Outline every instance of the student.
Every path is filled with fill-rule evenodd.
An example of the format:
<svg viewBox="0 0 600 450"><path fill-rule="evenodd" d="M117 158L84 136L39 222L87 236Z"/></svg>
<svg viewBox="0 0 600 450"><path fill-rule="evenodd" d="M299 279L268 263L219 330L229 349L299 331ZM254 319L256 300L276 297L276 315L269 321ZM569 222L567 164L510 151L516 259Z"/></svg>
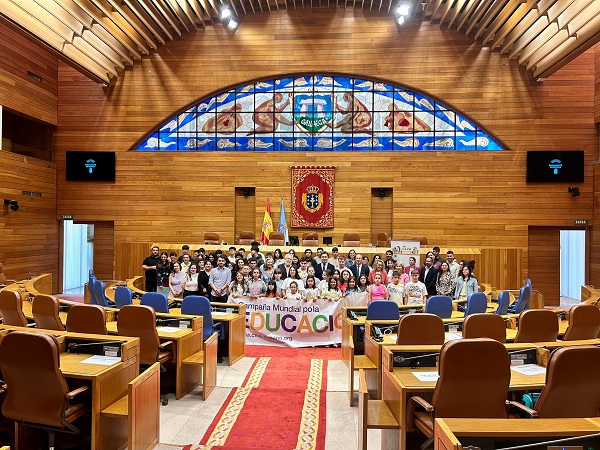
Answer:
<svg viewBox="0 0 600 450"><path fill-rule="evenodd" d="M411 281L405 285L404 294L405 300L405 304L410 305L421 305L425 303L427 299L427 290L425 284L419 281L419 272L415 269L411 269Z"/></svg>
<svg viewBox="0 0 600 450"><path fill-rule="evenodd" d="M468 264L462 268L462 275L458 277L456 281L456 285L454 293L454 298L460 300L466 300L468 296L478 291L478 286L477 279L473 276L471 266Z"/></svg>
<svg viewBox="0 0 600 450"><path fill-rule="evenodd" d="M182 286L184 282L187 275L181 271L180 263L176 261L173 264L173 271L169 277L169 284L170 296L176 298L181 298L183 293Z"/></svg>
<svg viewBox="0 0 600 450"><path fill-rule="evenodd" d="M300 300L302 297L300 293L298 291L298 285L296 281L292 281L289 286L289 289L285 297L286 299L295 300Z"/></svg>
<svg viewBox="0 0 600 450"><path fill-rule="evenodd" d="M348 279L348 284L345 290L344 289L344 294L345 296L351 294L358 293L359 291L358 290L357 281L355 277L351 276L349 280Z"/></svg>
<svg viewBox="0 0 600 450"><path fill-rule="evenodd" d="M404 273L399 271L394 271L392 274L392 280L387 287L390 300L394 301L398 304L403 304L403 300L404 292L405 285L401 281L401 275Z"/></svg>
<svg viewBox="0 0 600 450"><path fill-rule="evenodd" d="M368 289L368 303L378 300L388 300L389 294L386 286L382 282L382 275L378 272L374 277L374 284L370 285Z"/></svg>
<svg viewBox="0 0 600 450"><path fill-rule="evenodd" d="M236 247L232 246L230 247L229 248L229 254L228 259L231 263L235 264L236 262Z"/></svg>
<svg viewBox="0 0 600 450"><path fill-rule="evenodd" d="M277 292L282 296L282 289L284 280L282 280L282 272L279 268L275 268L273 274L273 279L276 283L277 288Z"/></svg>
<svg viewBox="0 0 600 450"><path fill-rule="evenodd" d="M308 276L305 282L304 301L315 301L319 296L319 290L317 287L315 278L311 276Z"/></svg>
<svg viewBox="0 0 600 450"><path fill-rule="evenodd" d="M199 281L198 266L195 264L191 264L188 271L187 276L184 280L183 285L182 283L183 289L183 298L189 295L199 295Z"/></svg>
<svg viewBox="0 0 600 450"><path fill-rule="evenodd" d="M323 279L318 283L318 287L320 294L321 297L324 298L326 294L329 289L329 279L332 278L333 273L331 270L327 269L322 273Z"/></svg>
<svg viewBox="0 0 600 450"><path fill-rule="evenodd" d="M242 272L238 271L235 276L235 280L230 283L230 290L232 298L238 298L247 295L247 286L244 279Z"/></svg>
<svg viewBox="0 0 600 450"><path fill-rule="evenodd" d="M369 284L368 279L366 274L361 274L358 280L357 287L357 291L360 292L367 292Z"/></svg>
<svg viewBox="0 0 600 450"><path fill-rule="evenodd" d="M339 289L337 280L333 277L331 277L328 282L328 290L325 295L324 298L330 301L338 301L343 295L342 291Z"/></svg>
<svg viewBox="0 0 600 450"><path fill-rule="evenodd" d="M344 268L340 271L340 278L338 281L338 286L343 293L348 286L348 282L352 276L351 270Z"/></svg>
<svg viewBox="0 0 600 450"><path fill-rule="evenodd" d="M267 291L267 287L265 283L261 278L260 268L254 268L252 272L252 279L249 286L249 297L253 299L260 297Z"/></svg>
<svg viewBox="0 0 600 450"><path fill-rule="evenodd" d="M267 290L264 296L264 297L269 298L280 298L281 296L277 290L277 284L275 280L270 280L267 284Z"/></svg>
<svg viewBox="0 0 600 450"><path fill-rule="evenodd" d="M296 282L297 290L302 293L304 290L304 285L298 274L297 269L292 265L289 270L289 277L284 280L282 287L282 296L285 297L289 288L290 282Z"/></svg>

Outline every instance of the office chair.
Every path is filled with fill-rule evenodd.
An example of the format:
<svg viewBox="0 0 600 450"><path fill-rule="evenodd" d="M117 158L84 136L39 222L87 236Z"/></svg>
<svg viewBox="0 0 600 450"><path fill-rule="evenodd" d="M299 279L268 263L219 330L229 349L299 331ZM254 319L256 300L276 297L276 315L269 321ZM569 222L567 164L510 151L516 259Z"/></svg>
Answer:
<svg viewBox="0 0 600 450"><path fill-rule="evenodd" d="M7 279L4 273L3 267L3 263L0 263L0 286L4 286L10 283L15 283L18 281L14 280Z"/></svg>
<svg viewBox="0 0 600 450"><path fill-rule="evenodd" d="M576 340L593 339L597 338L600 332L600 311L597 306L590 304L580 304L569 308L569 324L564 336L563 340L567 341Z"/></svg>
<svg viewBox="0 0 600 450"><path fill-rule="evenodd" d="M554 311L543 309L531 309L522 312L519 316L517 333L514 341L515 343L530 342L547 342L556 341L559 333L559 319Z"/></svg>
<svg viewBox="0 0 600 450"><path fill-rule="evenodd" d="M0 344L0 368L6 384L6 396L2 405L2 415L23 425L46 429L49 433L49 446L53 449L55 432L79 433L79 429L72 423L78 418L89 411L89 407L82 403L71 403L79 394L87 390L89 386L82 386L71 392L60 369L60 354L58 342L55 337L44 333L35 333L15 331L5 336Z"/></svg>
<svg viewBox="0 0 600 450"><path fill-rule="evenodd" d="M440 345L444 343L445 339L445 333L444 324L441 318L435 314L425 313L405 314L399 321L397 336L397 345Z"/></svg>
<svg viewBox="0 0 600 450"><path fill-rule="evenodd" d="M95 285L97 281L97 278L92 274L90 274L88 281L88 289L90 296L90 304L94 304L92 305L98 304L96 298L95 289Z"/></svg>
<svg viewBox="0 0 600 450"><path fill-rule="evenodd" d="M319 244L318 234L315 232L304 232L302 238L302 245L305 246L318 246Z"/></svg>
<svg viewBox="0 0 600 450"><path fill-rule="evenodd" d="M519 298L514 304L509 306L508 311L509 314L519 314L523 311L529 309L529 304L532 290L530 285L525 285L520 289Z"/></svg>
<svg viewBox="0 0 600 450"><path fill-rule="evenodd" d="M103 307L114 307L115 303L111 301L106 297L105 292L105 283L100 280L96 280L94 284L94 292L95 296L96 304Z"/></svg>
<svg viewBox="0 0 600 450"><path fill-rule="evenodd" d="M59 300L54 296L43 294L37 294L34 298L32 304L32 314L37 327L42 329L64 331L64 327L59 315Z"/></svg>
<svg viewBox="0 0 600 450"><path fill-rule="evenodd" d="M148 367L156 362L161 363L161 371L166 371L163 364L173 359L173 341L160 342L156 326L156 314L152 307L141 305L125 305L119 311L117 322L118 335L123 336L138 337L140 340L140 366ZM162 397L162 402L165 406L168 402L166 397ZM163 350L171 345L171 350Z"/></svg>
<svg viewBox="0 0 600 450"><path fill-rule="evenodd" d="M66 327L68 332L84 333L104 335L108 334L106 327L106 315L104 309L97 305L92 305L78 304L71 307L67 315Z"/></svg>
<svg viewBox="0 0 600 450"><path fill-rule="evenodd" d="M142 305L149 306L153 308L155 312L162 313L169 313L169 309L167 297L164 294L156 292L147 292L142 295L140 303Z"/></svg>
<svg viewBox="0 0 600 450"><path fill-rule="evenodd" d="M0 292L0 315L3 324L8 325L25 327L29 326L27 320L22 311L22 297L20 293L16 291L2 290Z"/></svg>
<svg viewBox="0 0 600 450"><path fill-rule="evenodd" d="M204 235L204 243L207 244L217 244L215 245L221 244L220 237L218 233L212 232L206 232Z"/></svg>
<svg viewBox="0 0 600 450"><path fill-rule="evenodd" d="M505 315L508 313L508 309L511 301L510 294L510 292L506 290L500 292L498 296L498 307L496 311L495 310L495 314L501 315Z"/></svg>
<svg viewBox="0 0 600 450"><path fill-rule="evenodd" d="M348 247L356 246L360 246L360 235L357 233L351 232L353 233L344 233L343 238L343 246Z"/></svg>
<svg viewBox="0 0 600 450"><path fill-rule="evenodd" d="M452 299L448 296L440 295L435 295L426 300L426 308L425 312L428 313L434 314L441 318L451 318L453 309Z"/></svg>
<svg viewBox="0 0 600 450"><path fill-rule="evenodd" d="M435 417L452 418L508 418L505 406L510 380L510 362L508 353L504 345L492 339L481 338L479 339L465 339L449 341L442 346L439 361L439 377L430 403L420 397L411 397L407 412L407 431L413 431L416 425L429 439L421 448L426 449L433 440L433 426ZM465 395L465 386L478 395ZM424 408L425 412L416 411L417 404Z"/></svg>
<svg viewBox="0 0 600 450"><path fill-rule="evenodd" d="M382 232L377 234L377 247L389 247L390 243L390 238L388 234L389 233Z"/></svg>
<svg viewBox="0 0 600 450"><path fill-rule="evenodd" d="M239 245L250 245L256 240L255 237L255 233L252 231L241 231L239 235L238 242Z"/></svg>
<svg viewBox="0 0 600 450"><path fill-rule="evenodd" d="M479 338L490 338L502 343L506 342L506 326L504 320L500 315L483 313L477 313L464 318L462 334L464 339Z"/></svg>
<svg viewBox="0 0 600 450"><path fill-rule="evenodd" d="M118 309L126 305L132 305L132 290L125 286L117 286L114 295L115 305Z"/></svg>
<svg viewBox="0 0 600 450"><path fill-rule="evenodd" d="M202 316L203 318L203 341L210 337L212 333L217 332L219 336L219 340L225 340L223 324L221 323L214 324L211 312L210 302L206 297L190 295L183 299L181 306L181 314L189 315Z"/></svg>
<svg viewBox="0 0 600 450"><path fill-rule="evenodd" d="M484 313L487 311L487 297L484 293L480 292L475 292L468 297L465 311L464 316L465 318L471 314Z"/></svg>
<svg viewBox="0 0 600 450"><path fill-rule="evenodd" d="M280 232L276 231L274 231L270 233L269 238L269 245L276 246L281 245L285 245L285 241L284 234Z"/></svg>
<svg viewBox="0 0 600 450"><path fill-rule="evenodd" d="M398 305L394 301L384 300L377 300L370 303L367 307L367 311L366 320L397 320L399 317L399 312Z"/></svg>
<svg viewBox="0 0 600 450"><path fill-rule="evenodd" d="M534 409L528 408L517 402L509 402L509 404L518 407L534 417L545 418L574 418L597 417L600 413L600 383L598 383L598 375L600 371L600 347L591 346L568 346L557 349L550 354L546 375L546 384L539 397Z"/></svg>

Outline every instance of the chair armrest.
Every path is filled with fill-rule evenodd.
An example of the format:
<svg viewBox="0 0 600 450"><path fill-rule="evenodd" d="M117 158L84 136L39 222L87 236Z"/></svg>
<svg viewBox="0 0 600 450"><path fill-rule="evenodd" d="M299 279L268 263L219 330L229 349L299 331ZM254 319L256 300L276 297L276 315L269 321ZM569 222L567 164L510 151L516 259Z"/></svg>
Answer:
<svg viewBox="0 0 600 450"><path fill-rule="evenodd" d="M27 327L36 328L37 325L34 321L33 323L29 323L28 322Z"/></svg>
<svg viewBox="0 0 600 450"><path fill-rule="evenodd" d="M422 398L418 396L411 397L411 401L412 400L416 403L421 406L425 409L425 411L430 413L434 411L434 407L428 402Z"/></svg>
<svg viewBox="0 0 600 450"><path fill-rule="evenodd" d="M65 396L65 397L67 400L71 400L76 396L81 393L87 390L88 390L89 387L87 386L82 386L70 392L68 392Z"/></svg>
<svg viewBox="0 0 600 450"><path fill-rule="evenodd" d="M406 416L407 431L411 432L415 430L413 425L414 419L414 415L417 404L421 406L429 413L433 413L434 407L422 398L417 396L415 396L410 399L411 401L408 402L408 406Z"/></svg>
<svg viewBox="0 0 600 450"><path fill-rule="evenodd" d="M174 341L166 341L160 344L159 343L159 348L163 349L170 345L174 345Z"/></svg>
<svg viewBox="0 0 600 450"><path fill-rule="evenodd" d="M516 407L536 418L539 417L539 413L537 411L530 408L518 402L514 401L508 401L507 399L506 404L508 406L512 406Z"/></svg>

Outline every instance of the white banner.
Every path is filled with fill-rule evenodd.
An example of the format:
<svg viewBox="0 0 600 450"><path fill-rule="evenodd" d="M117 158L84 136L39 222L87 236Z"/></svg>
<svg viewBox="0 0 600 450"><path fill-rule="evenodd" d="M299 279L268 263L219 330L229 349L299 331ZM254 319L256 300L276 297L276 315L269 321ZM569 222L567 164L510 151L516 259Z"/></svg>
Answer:
<svg viewBox="0 0 600 450"><path fill-rule="evenodd" d="M367 297L366 293L347 295L335 303L322 299L311 301L265 298L252 299L245 297L229 298L229 303L246 304L246 343L250 345L262 345L300 347L327 345L341 343L342 307L349 306L367 306Z"/></svg>

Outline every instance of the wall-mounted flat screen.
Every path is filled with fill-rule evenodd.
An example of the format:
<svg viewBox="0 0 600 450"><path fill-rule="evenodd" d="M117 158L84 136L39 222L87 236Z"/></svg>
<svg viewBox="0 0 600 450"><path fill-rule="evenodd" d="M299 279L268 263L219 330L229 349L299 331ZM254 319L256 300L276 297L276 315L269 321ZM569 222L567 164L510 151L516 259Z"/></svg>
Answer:
<svg viewBox="0 0 600 450"><path fill-rule="evenodd" d="M66 181L115 181L115 152L70 151L66 153Z"/></svg>
<svg viewBox="0 0 600 450"><path fill-rule="evenodd" d="M527 171L526 182L568 182L572 183L584 181L584 151L527 151Z"/></svg>

